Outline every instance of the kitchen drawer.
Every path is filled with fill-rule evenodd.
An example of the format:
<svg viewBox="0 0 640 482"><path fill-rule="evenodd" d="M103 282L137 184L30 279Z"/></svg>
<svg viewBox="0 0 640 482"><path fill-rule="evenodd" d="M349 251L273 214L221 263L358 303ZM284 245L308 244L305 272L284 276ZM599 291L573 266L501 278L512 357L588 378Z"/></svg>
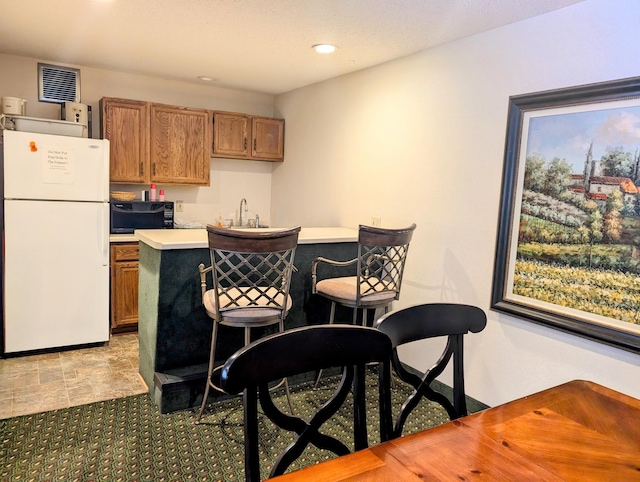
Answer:
<svg viewBox="0 0 640 482"><path fill-rule="evenodd" d="M137 261L139 258L139 243L132 243L120 244L112 243L112 253L113 261L129 261L127 260Z"/></svg>

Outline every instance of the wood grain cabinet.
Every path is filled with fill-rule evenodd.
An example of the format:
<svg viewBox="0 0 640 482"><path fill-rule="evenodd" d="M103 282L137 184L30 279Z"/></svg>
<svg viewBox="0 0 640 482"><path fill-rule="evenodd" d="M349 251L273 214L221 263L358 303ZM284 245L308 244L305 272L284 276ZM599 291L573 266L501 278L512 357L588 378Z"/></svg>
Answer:
<svg viewBox="0 0 640 482"><path fill-rule="evenodd" d="M139 242L129 243L112 243L110 248L111 260L111 288L110 292L111 302L111 331L114 333L137 330L138 322L138 289L139 267Z"/></svg>
<svg viewBox="0 0 640 482"><path fill-rule="evenodd" d="M207 110L180 107L158 104L151 104L150 133L150 149L151 181L164 184L209 185L210 159L209 115Z"/></svg>
<svg viewBox="0 0 640 482"><path fill-rule="evenodd" d="M220 112L212 112L213 122L213 144L212 155L218 157L245 158L249 157L248 143L249 141L249 131L250 125L248 116L240 114Z"/></svg>
<svg viewBox="0 0 640 482"><path fill-rule="evenodd" d="M252 117L252 131L251 129L252 144L251 157L255 159L260 159L278 161L283 161L284 153L284 120L259 117Z"/></svg>
<svg viewBox="0 0 640 482"><path fill-rule="evenodd" d="M110 140L110 181L114 183L200 185L209 185L210 134L209 121L209 114L207 110L121 99L103 98L101 102L101 127L103 138Z"/></svg>
<svg viewBox="0 0 640 482"><path fill-rule="evenodd" d="M149 103L139 101L109 98L104 98L100 100L101 118L101 126L102 138L110 140L110 181L128 183L147 183L149 179Z"/></svg>
<svg viewBox="0 0 640 482"><path fill-rule="evenodd" d="M284 153L284 120L227 112L212 111L213 140L212 157L218 157L278 161L283 161Z"/></svg>

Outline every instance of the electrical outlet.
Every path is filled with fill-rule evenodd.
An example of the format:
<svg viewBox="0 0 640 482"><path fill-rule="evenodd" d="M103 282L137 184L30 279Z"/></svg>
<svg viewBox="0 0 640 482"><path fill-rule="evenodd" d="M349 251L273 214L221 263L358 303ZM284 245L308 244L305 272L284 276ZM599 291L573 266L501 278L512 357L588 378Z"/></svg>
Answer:
<svg viewBox="0 0 640 482"><path fill-rule="evenodd" d="M175 203L175 208L176 212L183 212L183 201L181 200L177 200Z"/></svg>
<svg viewBox="0 0 640 482"><path fill-rule="evenodd" d="M381 217L372 217L372 226L377 227L381 227Z"/></svg>

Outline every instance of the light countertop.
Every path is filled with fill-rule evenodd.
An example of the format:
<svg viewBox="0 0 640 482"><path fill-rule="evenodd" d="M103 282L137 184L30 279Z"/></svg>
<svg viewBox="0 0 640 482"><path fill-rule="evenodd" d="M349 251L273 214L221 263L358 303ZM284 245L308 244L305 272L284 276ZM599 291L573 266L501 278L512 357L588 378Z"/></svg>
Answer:
<svg viewBox="0 0 640 482"><path fill-rule="evenodd" d="M117 243L134 242L138 242L138 238L136 238L135 234L131 233L132 234L110 234L109 239L110 243Z"/></svg>
<svg viewBox="0 0 640 482"><path fill-rule="evenodd" d="M134 234L134 239L144 243L157 250L170 250L204 248L208 248L208 241L206 229L158 229L156 230L136 230ZM358 230L349 228L337 227L331 227L307 228L303 227L299 233L298 244L336 243L345 242L357 242L358 238ZM262 228L255 229L249 228L250 231L260 231ZM269 228L269 232L277 229Z"/></svg>

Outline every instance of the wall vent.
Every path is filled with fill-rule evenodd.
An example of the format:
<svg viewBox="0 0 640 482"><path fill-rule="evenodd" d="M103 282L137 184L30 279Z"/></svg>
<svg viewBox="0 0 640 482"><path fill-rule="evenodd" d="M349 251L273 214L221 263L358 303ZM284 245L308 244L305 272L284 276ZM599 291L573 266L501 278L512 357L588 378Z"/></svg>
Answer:
<svg viewBox="0 0 640 482"><path fill-rule="evenodd" d="M47 64L42 63L38 63L38 73L39 101L44 102L58 103L71 102L80 102L80 70L78 69Z"/></svg>

